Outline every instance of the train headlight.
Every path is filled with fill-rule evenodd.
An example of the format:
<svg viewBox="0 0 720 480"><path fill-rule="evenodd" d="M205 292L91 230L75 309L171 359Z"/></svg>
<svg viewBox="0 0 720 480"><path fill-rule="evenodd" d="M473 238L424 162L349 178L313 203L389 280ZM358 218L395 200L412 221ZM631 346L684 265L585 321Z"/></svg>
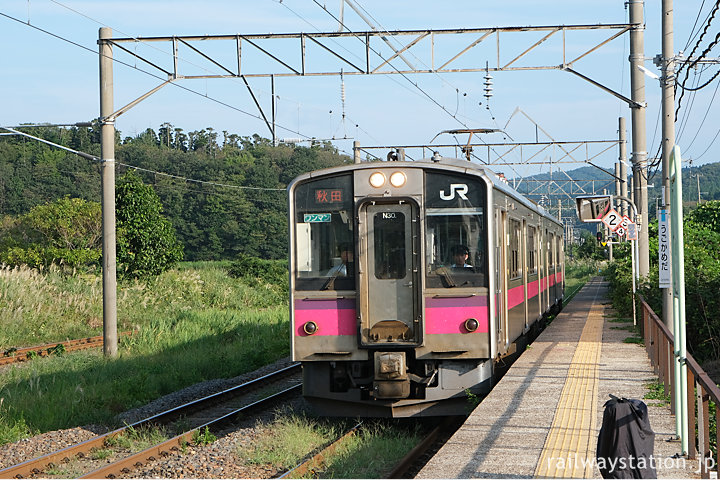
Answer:
<svg viewBox="0 0 720 480"><path fill-rule="evenodd" d="M374 187L375 188L380 188L385 184L386 180L386 179L385 175L381 172L375 172L370 175L369 180L370 185Z"/></svg>
<svg viewBox="0 0 720 480"><path fill-rule="evenodd" d="M303 326L303 330L307 335L311 335L315 334L318 330L318 327L316 323L312 321L307 321Z"/></svg>
<svg viewBox="0 0 720 480"><path fill-rule="evenodd" d="M473 318L470 318L465 321L464 325L465 329L469 332L473 332L477 330L479 326L479 323L477 319Z"/></svg>
<svg viewBox="0 0 720 480"><path fill-rule="evenodd" d="M407 179L406 175L402 172L398 171L391 174L389 181L392 186L397 188L401 187L406 183Z"/></svg>

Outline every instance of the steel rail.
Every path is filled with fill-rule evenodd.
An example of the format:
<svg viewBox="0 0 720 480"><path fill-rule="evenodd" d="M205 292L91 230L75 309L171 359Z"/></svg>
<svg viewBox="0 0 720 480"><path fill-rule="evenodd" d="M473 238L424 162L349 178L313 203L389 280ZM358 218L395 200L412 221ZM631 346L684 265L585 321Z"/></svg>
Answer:
<svg viewBox="0 0 720 480"><path fill-rule="evenodd" d="M95 449L102 448L106 441L119 435L129 429L135 429L152 424L158 424L167 423L183 415L212 406L224 400L238 396L277 379L295 373L301 368L298 362L275 372L245 383L182 405L104 434L92 438L85 441L39 457L34 458L13 466L0 470L0 478L23 478L33 475L37 475L49 466L81 454L86 454Z"/></svg>
<svg viewBox="0 0 720 480"><path fill-rule="evenodd" d="M312 472L314 466L321 465L327 457L331 456L339 446L343 444L346 439L355 435L362 425L361 421L343 435L324 447L324 448L299 464L276 478L287 478L291 475L296 478L303 478Z"/></svg>
<svg viewBox="0 0 720 480"><path fill-rule="evenodd" d="M4 365L17 362L22 362L28 360L34 356L47 356L55 352L70 351L74 351L99 347L103 346L103 335L52 343L31 347L13 348L5 350L0 358L0 365ZM132 332L122 332L121 335L127 336L132 334Z"/></svg>
<svg viewBox="0 0 720 480"><path fill-rule="evenodd" d="M421 442L408 452L388 474L383 478L408 478L408 473L416 464L420 458L424 455L445 436L449 433L454 433L462 423L457 418L451 417L446 417L444 421L433 429Z"/></svg>
<svg viewBox="0 0 720 480"><path fill-rule="evenodd" d="M275 394L234 410L227 414L154 446L84 475L78 478L115 478L120 475L129 473L132 469L154 461L158 458L169 456L171 452L179 451L184 446L191 442L195 434L206 428L218 428L231 422L240 415L245 414L253 410L266 407L286 397L300 393L303 384L297 384Z"/></svg>

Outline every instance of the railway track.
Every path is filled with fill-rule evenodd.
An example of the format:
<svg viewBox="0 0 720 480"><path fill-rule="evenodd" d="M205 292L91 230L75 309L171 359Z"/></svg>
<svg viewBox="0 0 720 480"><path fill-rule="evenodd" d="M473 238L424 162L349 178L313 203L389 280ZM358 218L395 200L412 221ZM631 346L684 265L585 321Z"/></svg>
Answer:
<svg viewBox="0 0 720 480"><path fill-rule="evenodd" d="M441 423L431 430L425 438L404 457L397 464L385 477L390 479L395 478L413 478L422 468L427 462L447 441L464 422L465 417L446 417Z"/></svg>
<svg viewBox="0 0 720 480"><path fill-rule="evenodd" d="M428 429L429 433L409 452L403 458L399 459L395 467L390 470L384 478L413 478L427 462L463 423L465 417L459 416L457 417L447 417L432 429ZM295 467L282 473L274 478L315 478L325 467L325 461L341 448L344 442L358 433L363 426L362 422L354 426L341 436L321 450L312 454L301 463Z"/></svg>
<svg viewBox="0 0 720 480"><path fill-rule="evenodd" d="M13 363L26 361L33 358L46 356L58 353L88 349L93 348L101 348L103 345L103 336L95 336L61 342L29 347L15 348L11 348L4 351L0 357L0 366ZM123 332L119 335L128 336L133 332Z"/></svg>
<svg viewBox="0 0 720 480"><path fill-rule="evenodd" d="M188 403L80 443L18 464L0 471L0 478L26 478L40 476L50 468L55 467L61 463L76 459L78 463L87 462L91 467L81 467L86 473L77 476L81 478L115 478L129 474L132 470L164 457L181 452L187 445L193 443L194 437L208 431L217 431L241 417L275 405L279 402L301 393L301 383L299 379L300 364L293 365L251 381ZM133 455L120 455L98 468L97 461L91 462L92 452L107 448L108 443L129 431L136 431L156 425L168 426L180 419L183 426L182 433ZM288 380L290 384L277 387L277 383Z"/></svg>
<svg viewBox="0 0 720 480"><path fill-rule="evenodd" d="M354 436L361 427L363 422L360 422L334 441L318 452L311 454L311 456L295 467L283 473L275 478L304 478L311 477L319 467L323 464L325 459L329 457L350 437Z"/></svg>

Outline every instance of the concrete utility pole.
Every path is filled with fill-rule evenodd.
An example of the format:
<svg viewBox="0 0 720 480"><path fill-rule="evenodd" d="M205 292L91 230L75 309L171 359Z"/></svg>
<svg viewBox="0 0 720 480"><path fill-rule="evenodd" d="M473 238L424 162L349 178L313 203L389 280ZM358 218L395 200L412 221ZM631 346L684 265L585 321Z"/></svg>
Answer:
<svg viewBox="0 0 720 480"><path fill-rule="evenodd" d="M623 197L628 197L627 172L627 144L625 120L625 117L619 117L619 145L620 181L620 195ZM630 215L630 210L626 202L622 202L622 215Z"/></svg>
<svg viewBox="0 0 720 480"><path fill-rule="evenodd" d="M118 347L117 324L116 246L115 211L115 133L114 120L107 119L113 112L113 53L112 46L107 40L112 38L112 28L104 27L99 29L99 69L100 91L101 152L102 172L102 215L103 287L103 347L105 356L113 357L117 355Z"/></svg>
<svg viewBox="0 0 720 480"><path fill-rule="evenodd" d="M629 0L629 18L632 25L630 33L631 97L635 104L632 108L632 157L635 194L634 200L640 215L640 221L638 239L639 258L638 259L639 273L640 277L646 277L649 272L648 202L647 187L647 161L645 84L644 73L638 68L644 64L644 0Z"/></svg>
<svg viewBox="0 0 720 480"><path fill-rule="evenodd" d="M662 91L662 182L661 201L663 210L669 210L671 206L670 183L670 155L675 144L675 103L674 92L675 84L673 16L673 0L662 0L662 73L661 77ZM664 324L671 329L673 325L673 291L672 286L662 289L663 309L662 315Z"/></svg>
<svg viewBox="0 0 720 480"><path fill-rule="evenodd" d="M353 144L353 151L354 163L359 164L357 163L361 163L361 157L360 142L354 139Z"/></svg>
<svg viewBox="0 0 720 480"><path fill-rule="evenodd" d="M615 163L615 168L614 172L615 178L614 184L615 188L614 196L618 197L622 195L621 191L620 180L620 161ZM621 200L616 200L615 208L622 214L622 207L621 205L625 202L619 201Z"/></svg>

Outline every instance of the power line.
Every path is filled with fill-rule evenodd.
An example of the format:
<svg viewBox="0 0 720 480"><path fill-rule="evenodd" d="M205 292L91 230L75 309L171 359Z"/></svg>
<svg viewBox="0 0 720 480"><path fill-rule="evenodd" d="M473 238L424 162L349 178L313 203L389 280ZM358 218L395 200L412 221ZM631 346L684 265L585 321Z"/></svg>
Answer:
<svg viewBox="0 0 720 480"><path fill-rule="evenodd" d="M285 188L276 188L234 185L194 179L179 176L122 163L116 161L114 164L157 175L165 176L187 182L202 184L218 187L233 188L244 190L265 191L285 191ZM97 156L76 150L20 131L10 127L0 127L0 129L7 130L13 134L23 136L69 152L98 163L104 161Z"/></svg>
<svg viewBox="0 0 720 480"><path fill-rule="evenodd" d="M708 146L705 151L702 152L699 156L695 157L696 162L697 161L707 153L713 145L720 135L720 128L717 133L715 135L713 139Z"/></svg>
<svg viewBox="0 0 720 480"><path fill-rule="evenodd" d="M679 142L683 135L684 131L687 126L697 95L693 92L690 97L689 104L682 113L682 117L678 123L676 143L680 143ZM693 81L693 85L697 85L698 80L702 74L702 70L699 75L695 70Z"/></svg>
<svg viewBox="0 0 720 480"><path fill-rule="evenodd" d="M688 91L695 92L702 89L706 87L711 83L719 76L720 76L720 70L718 70L710 79L703 84L697 87L685 87L684 85L680 85L680 87L684 90Z"/></svg>
<svg viewBox="0 0 720 480"><path fill-rule="evenodd" d="M679 75L683 68L685 68L685 76L682 82L679 84L681 91L675 112L675 122L677 119L685 89L685 85L688 79L690 68L694 67L710 50L720 39L720 30L715 39L696 59L689 63L688 63L698 49L712 22L720 6L720 0L717 0L711 12L699 38L688 57L688 62L683 63L677 71L676 76ZM676 88L678 85L676 81Z"/></svg>
<svg viewBox="0 0 720 480"><path fill-rule="evenodd" d="M162 172L160 172L119 162L114 162L118 165L144 172L167 177L182 181L218 187L241 189L242 190L271 191L286 191L286 188L272 188L264 187L244 186L219 183L188 178Z"/></svg>
<svg viewBox="0 0 720 480"><path fill-rule="evenodd" d="M143 41L136 36L125 32L102 22L84 13L66 5L57 0L49 0L54 3L99 25L112 28L112 29L127 37L132 38L139 42ZM177 56L176 58L192 66L196 67L209 73L213 72L205 67L189 60L185 57ZM143 44L167 56L173 56L166 51L150 43L145 42ZM301 103L295 100L285 98L275 94L274 97L278 100L285 100L294 104L299 107ZM265 94L272 94L264 89L255 87L256 89ZM311 105L311 107L317 110L321 110L321 107L317 107ZM232 78L232 80L240 84L238 78Z"/></svg>
<svg viewBox="0 0 720 480"><path fill-rule="evenodd" d="M695 37L700 32L695 32L695 28L697 25L705 3L705 0L702 0L702 2L697 15L684 49L685 51L689 47ZM708 15L703 22L707 21Z"/></svg>
<svg viewBox="0 0 720 480"><path fill-rule="evenodd" d="M0 12L0 15L7 18L73 45L88 51L96 55L101 56L99 52L86 46L32 24L25 22L10 15ZM220 100L177 83L171 82L171 85L196 95L207 99L213 102L258 120L263 120L263 118L237 107ZM117 63L138 71L163 82L167 82L167 79L146 70L113 57L112 60ZM276 124L277 127L288 132L304 137L310 140L312 137L279 124Z"/></svg>
<svg viewBox="0 0 720 480"><path fill-rule="evenodd" d="M720 87L720 82L718 82L712 97L708 105L704 116L699 126L697 127L695 135L689 144L687 145L686 150L689 150L692 146L697 138L699 134L701 129L705 122L710 112L713 103L718 92L718 88Z"/></svg>
<svg viewBox="0 0 720 480"><path fill-rule="evenodd" d="M386 28L365 8L362 5L358 0L354 0L354 3L356 3L362 11L366 13L372 20L376 22L381 29L386 33L390 34L389 30ZM445 79L443 75L435 71L431 72L438 77L443 83L449 86L455 90L458 95L460 90L460 89ZM429 70L432 70L423 60L414 54L414 52L409 49L406 51L411 55L421 64ZM396 42L395 43L403 47L405 47L393 36L389 37ZM457 107L456 109L456 116L457 114Z"/></svg>

